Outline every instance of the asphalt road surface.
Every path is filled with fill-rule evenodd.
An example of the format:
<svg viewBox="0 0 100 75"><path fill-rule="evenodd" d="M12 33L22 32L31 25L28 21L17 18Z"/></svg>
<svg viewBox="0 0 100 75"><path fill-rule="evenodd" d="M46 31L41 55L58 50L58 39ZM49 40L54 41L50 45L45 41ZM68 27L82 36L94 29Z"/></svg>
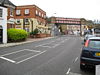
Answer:
<svg viewBox="0 0 100 75"><path fill-rule="evenodd" d="M80 56L81 52L82 44L81 45L82 39L81 37L73 36L60 36L58 37L57 37L40 41L35 42L21 45L17 46L10 47L4 48L0 48L0 75L95 75L95 72L91 70L81 71L79 67Z"/></svg>

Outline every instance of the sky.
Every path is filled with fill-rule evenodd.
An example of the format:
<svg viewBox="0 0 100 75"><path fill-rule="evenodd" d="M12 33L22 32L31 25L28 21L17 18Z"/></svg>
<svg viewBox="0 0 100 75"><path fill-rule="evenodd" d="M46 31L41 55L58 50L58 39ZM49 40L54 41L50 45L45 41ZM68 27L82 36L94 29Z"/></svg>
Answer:
<svg viewBox="0 0 100 75"><path fill-rule="evenodd" d="M60 17L77 18L84 18L90 20L98 20L96 19L100 20L100 0L10 0L11 2L18 6L19 5L36 5L46 12L47 16L49 17L53 16Z"/></svg>

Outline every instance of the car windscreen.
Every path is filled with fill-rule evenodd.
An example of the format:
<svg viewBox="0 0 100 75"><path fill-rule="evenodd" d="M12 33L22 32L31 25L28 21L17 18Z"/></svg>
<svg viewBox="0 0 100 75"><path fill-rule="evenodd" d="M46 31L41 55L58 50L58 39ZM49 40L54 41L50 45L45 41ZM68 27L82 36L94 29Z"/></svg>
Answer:
<svg viewBox="0 0 100 75"><path fill-rule="evenodd" d="M93 48L100 49L100 40L90 40L88 46L88 47Z"/></svg>

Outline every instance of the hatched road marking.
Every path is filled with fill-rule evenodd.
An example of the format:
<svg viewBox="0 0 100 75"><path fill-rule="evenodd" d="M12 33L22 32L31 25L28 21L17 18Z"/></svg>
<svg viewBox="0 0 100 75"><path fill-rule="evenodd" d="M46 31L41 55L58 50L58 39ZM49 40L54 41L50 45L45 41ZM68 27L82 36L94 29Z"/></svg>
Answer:
<svg viewBox="0 0 100 75"><path fill-rule="evenodd" d="M41 52L35 55L25 59L16 63L17 64L18 64L25 61L35 57L42 54L46 52L47 51L42 51L44 52Z"/></svg>
<svg viewBox="0 0 100 75"><path fill-rule="evenodd" d="M46 50L42 52L40 51L32 50L28 49L24 49L22 50L21 50L9 53L5 54L0 56L0 58L10 62L13 63L18 64L30 59L42 54L46 52ZM5 57L4 56L10 55L22 52L23 51L31 51L31 53L23 55L18 57L18 56L13 59L13 60ZM31 56L26 58L27 59L22 59L22 60L17 62L16 60L15 62L14 59L18 59L29 55L33 53L34 52L38 53L36 54ZM12 57L13 57L13 56L12 55Z"/></svg>
<svg viewBox="0 0 100 75"><path fill-rule="evenodd" d="M4 57L0 57L0 58L8 61L14 63L15 63L17 62L10 59Z"/></svg>

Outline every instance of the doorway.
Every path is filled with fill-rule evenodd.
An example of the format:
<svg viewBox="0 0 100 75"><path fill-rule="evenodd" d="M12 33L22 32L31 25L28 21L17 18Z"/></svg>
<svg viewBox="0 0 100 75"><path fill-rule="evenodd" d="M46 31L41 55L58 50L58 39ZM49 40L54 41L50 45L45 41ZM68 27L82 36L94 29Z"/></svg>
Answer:
<svg viewBox="0 0 100 75"><path fill-rule="evenodd" d="M4 42L3 41L3 30L1 26L0 27L0 43Z"/></svg>

